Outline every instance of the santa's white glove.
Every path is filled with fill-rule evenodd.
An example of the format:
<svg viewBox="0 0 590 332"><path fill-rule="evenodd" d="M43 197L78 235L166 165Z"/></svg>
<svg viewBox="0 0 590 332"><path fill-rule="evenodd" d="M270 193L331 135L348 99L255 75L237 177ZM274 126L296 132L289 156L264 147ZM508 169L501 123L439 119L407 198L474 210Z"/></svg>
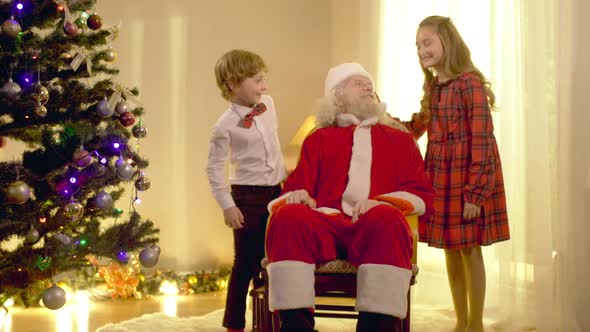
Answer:
<svg viewBox="0 0 590 332"><path fill-rule="evenodd" d="M390 205L389 203L381 201L366 199L368 200L362 200L356 203L352 211L352 222L354 223L358 220L360 216L368 211L374 207L380 205Z"/></svg>

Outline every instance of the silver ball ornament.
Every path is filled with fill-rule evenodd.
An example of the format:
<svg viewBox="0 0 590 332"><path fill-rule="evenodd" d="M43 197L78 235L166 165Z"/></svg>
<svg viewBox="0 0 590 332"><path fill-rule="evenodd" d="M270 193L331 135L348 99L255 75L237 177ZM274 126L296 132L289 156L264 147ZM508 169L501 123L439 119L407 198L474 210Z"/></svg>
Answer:
<svg viewBox="0 0 590 332"><path fill-rule="evenodd" d="M9 184L5 190L6 201L11 204L24 204L30 197L30 188L25 182L21 181L16 181Z"/></svg>
<svg viewBox="0 0 590 332"><path fill-rule="evenodd" d="M132 135L136 138L144 138L147 134L147 128L140 125L135 125L132 129Z"/></svg>
<svg viewBox="0 0 590 332"><path fill-rule="evenodd" d="M66 292L62 288L57 286L58 285L54 285L43 292L42 299L43 304L49 309L54 310L60 309L66 302Z"/></svg>
<svg viewBox="0 0 590 332"><path fill-rule="evenodd" d="M125 161L125 165L121 167L117 167L117 174L120 178L124 180L128 180L134 175L135 171L134 167L126 162Z"/></svg>
<svg viewBox="0 0 590 332"><path fill-rule="evenodd" d="M116 114L119 115L123 114L123 113L128 111L129 107L129 104L125 101L121 101L116 104L115 111Z"/></svg>
<svg viewBox="0 0 590 332"><path fill-rule="evenodd" d="M106 209L112 206L113 202L112 196L108 193L104 191L100 191L96 196L94 200L94 203L96 207L102 209Z"/></svg>
<svg viewBox="0 0 590 332"><path fill-rule="evenodd" d="M161 254L161 250L159 246L157 245L153 245L152 247L158 254L159 255Z"/></svg>
<svg viewBox="0 0 590 332"><path fill-rule="evenodd" d="M31 228L27 233L25 236L25 240L26 242L31 244L37 242L37 241L40 237L40 235L38 231L35 228L31 227Z"/></svg>
<svg viewBox="0 0 590 332"><path fill-rule="evenodd" d="M145 268L150 268L154 266L158 263L159 257L159 252L157 251L153 248L145 248L140 252L139 256L139 260L142 266L147 267Z"/></svg>
<svg viewBox="0 0 590 332"><path fill-rule="evenodd" d="M5 94L11 97L17 97L22 93L22 89L19 84L15 82L14 82L11 77L8 82L5 83L2 87L1 91Z"/></svg>

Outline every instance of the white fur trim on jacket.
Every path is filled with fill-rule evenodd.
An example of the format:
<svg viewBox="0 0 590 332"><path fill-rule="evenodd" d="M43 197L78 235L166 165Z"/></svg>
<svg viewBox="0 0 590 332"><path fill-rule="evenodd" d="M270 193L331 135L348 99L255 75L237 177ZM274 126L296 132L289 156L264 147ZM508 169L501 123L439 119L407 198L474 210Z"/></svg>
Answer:
<svg viewBox="0 0 590 332"><path fill-rule="evenodd" d="M407 296L410 286L411 270L389 265L379 264L363 264L359 266L357 278L357 289L356 310L359 311L377 313L394 316L401 319L405 319L407 312Z"/></svg>
<svg viewBox="0 0 590 332"><path fill-rule="evenodd" d="M371 130L373 125L377 123L378 118L374 117L363 121L359 123L354 132L353 139L352 154L349 169L347 186L343 194L342 201L342 208L345 214L351 216L355 204L360 201L368 198L370 192L371 178L372 152L372 141ZM338 124L342 126L349 121L354 124L354 120L359 121L353 114L338 114Z"/></svg>
<svg viewBox="0 0 590 332"><path fill-rule="evenodd" d="M269 307L270 311L303 308L314 308L315 291L314 287L315 279L314 277L315 265L299 261L292 261L279 261L268 264L267 269L269 277Z"/></svg>
<svg viewBox="0 0 590 332"><path fill-rule="evenodd" d="M277 203L285 199L291 195L291 192L288 192L276 198L267 204L267 209L270 214L272 214L273 208Z"/></svg>
<svg viewBox="0 0 590 332"><path fill-rule="evenodd" d="M404 191L398 191L394 192L380 195L378 196L385 196L395 198L403 199L410 202L414 207L414 211L410 214L416 214L420 216L424 214L426 209L424 201L418 196L408 192Z"/></svg>

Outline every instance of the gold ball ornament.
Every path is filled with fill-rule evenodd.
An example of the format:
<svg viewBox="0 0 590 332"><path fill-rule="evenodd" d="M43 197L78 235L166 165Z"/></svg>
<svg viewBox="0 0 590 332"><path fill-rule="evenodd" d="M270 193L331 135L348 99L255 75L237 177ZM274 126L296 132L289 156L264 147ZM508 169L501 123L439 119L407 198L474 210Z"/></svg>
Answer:
<svg viewBox="0 0 590 332"><path fill-rule="evenodd" d="M42 118L46 116L48 113L48 112L47 108L43 105L39 103L35 106L35 107L33 111L35 115Z"/></svg>
<svg viewBox="0 0 590 332"><path fill-rule="evenodd" d="M107 62L113 62L115 61L117 57L117 53L113 48L109 46L109 47L105 52L104 56L104 60Z"/></svg>
<svg viewBox="0 0 590 332"><path fill-rule="evenodd" d="M3 22L1 27L2 31L3 34L12 38L17 38L22 29L18 21L14 20L14 17L11 16L11 17Z"/></svg>
<svg viewBox="0 0 590 332"><path fill-rule="evenodd" d="M49 92L47 88L40 84L35 84L31 92L31 97L38 103L42 105L45 105L49 99Z"/></svg>
<svg viewBox="0 0 590 332"><path fill-rule="evenodd" d="M30 188L25 182L21 181L15 181L10 183L5 190L6 201L11 204L24 204L30 197Z"/></svg>
<svg viewBox="0 0 590 332"><path fill-rule="evenodd" d="M71 222L79 220L83 215L84 213L84 208L80 203L73 201L69 203L63 208L63 215L66 220Z"/></svg>

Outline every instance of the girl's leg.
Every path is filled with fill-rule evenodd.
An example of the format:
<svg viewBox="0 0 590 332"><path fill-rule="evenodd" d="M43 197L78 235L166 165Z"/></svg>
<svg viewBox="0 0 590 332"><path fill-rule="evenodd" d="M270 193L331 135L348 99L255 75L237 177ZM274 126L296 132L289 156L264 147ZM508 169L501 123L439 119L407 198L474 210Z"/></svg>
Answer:
<svg viewBox="0 0 590 332"><path fill-rule="evenodd" d="M483 326L483 312L485 297L486 279L484 263L480 245L472 248L460 249L465 267L466 274L469 304L469 317L467 327L467 331L472 332L477 332L484 331Z"/></svg>
<svg viewBox="0 0 590 332"><path fill-rule="evenodd" d="M468 311L467 298L466 275L460 250L456 249L445 249L446 265L450 288L457 319L455 331L458 332L464 332L468 324Z"/></svg>

